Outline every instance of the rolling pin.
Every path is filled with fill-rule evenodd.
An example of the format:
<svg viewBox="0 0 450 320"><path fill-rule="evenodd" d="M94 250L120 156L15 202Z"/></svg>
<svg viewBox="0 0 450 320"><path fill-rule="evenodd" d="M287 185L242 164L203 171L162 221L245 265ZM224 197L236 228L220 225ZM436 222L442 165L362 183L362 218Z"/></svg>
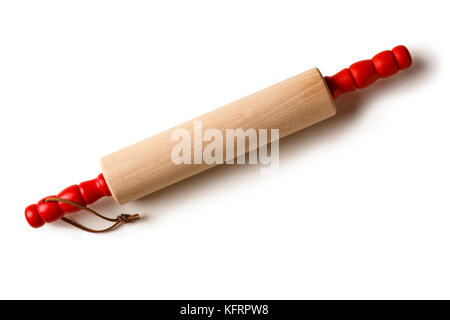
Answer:
<svg viewBox="0 0 450 320"><path fill-rule="evenodd" d="M86 206L105 196L112 196L117 203L121 205L142 197L213 167L216 163L180 164L172 162L171 155L177 142L173 140L172 133L180 129L194 137L194 126L196 121L202 122L203 130L212 129L219 130L225 137L227 129L278 129L280 139L284 137L335 115L336 111L334 101L339 95L369 86L380 78L386 78L410 67L412 63L411 55L405 46L397 46L391 50L380 52L371 59L357 62L330 77L323 77L317 68L311 69L229 104L217 109L106 156L101 159L102 172L97 178L66 188L57 195L43 198L36 204L29 205L25 210L25 217L29 224L35 228L60 219L86 231L95 232L102 232L114 229L118 225L139 219L138 215L121 215L114 219L102 216ZM104 230L93 230L78 224L64 215L84 209L114 223L111 227ZM238 157L252 149L247 145L244 150L234 152L233 157ZM191 154L195 154L197 146L191 144Z"/></svg>

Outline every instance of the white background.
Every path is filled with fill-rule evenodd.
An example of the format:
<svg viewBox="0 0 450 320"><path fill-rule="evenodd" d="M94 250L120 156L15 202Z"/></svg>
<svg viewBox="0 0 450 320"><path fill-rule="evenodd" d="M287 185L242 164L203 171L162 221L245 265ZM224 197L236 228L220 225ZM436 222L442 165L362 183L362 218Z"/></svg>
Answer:
<svg viewBox="0 0 450 320"><path fill-rule="evenodd" d="M17 1L0 1L0 95L1 121L0 298L237 298L297 298L450 298L450 207L449 200L450 154L449 56L450 50L448 9L446 1L270 1ZM337 99L338 116L280 141L280 169L276 175L262 176L256 166L229 166L217 168L120 208L111 198L100 201L93 207L111 216L124 212L139 212L145 219L104 235L88 234L58 222L34 230L27 225L23 213L24 207L75 183L94 178L100 171L99 159L104 155L312 67L319 67L324 75L331 75L354 62L402 43L412 52L415 66L388 80L382 80L369 88ZM83 214L76 214L81 222L105 227Z"/></svg>

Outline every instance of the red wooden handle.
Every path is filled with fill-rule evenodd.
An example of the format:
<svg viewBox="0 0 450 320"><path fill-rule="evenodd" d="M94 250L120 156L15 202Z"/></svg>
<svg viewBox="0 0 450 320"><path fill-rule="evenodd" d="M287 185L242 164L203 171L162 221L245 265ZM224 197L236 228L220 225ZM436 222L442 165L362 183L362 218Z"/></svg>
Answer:
<svg viewBox="0 0 450 320"><path fill-rule="evenodd" d="M387 50L379 53L370 60L364 60L354 63L348 68L344 69L331 77L325 77L326 82L334 99L344 93L353 91L357 88L364 88L370 85L380 78L386 78L395 74L400 70L408 69L412 64L412 59L408 49L404 46L400 45L392 49L392 51Z"/></svg>
<svg viewBox="0 0 450 320"><path fill-rule="evenodd" d="M112 196L102 174L101 174L95 179L83 182L78 185L73 185L63 190L56 196L49 196L65 199L79 204L85 206L92 203L105 196ZM80 209L66 203L60 202L45 202L46 197L41 200L36 204L29 205L25 210L25 216L28 222L32 227L36 228L40 227L46 223L55 221L59 219L67 213L79 211Z"/></svg>

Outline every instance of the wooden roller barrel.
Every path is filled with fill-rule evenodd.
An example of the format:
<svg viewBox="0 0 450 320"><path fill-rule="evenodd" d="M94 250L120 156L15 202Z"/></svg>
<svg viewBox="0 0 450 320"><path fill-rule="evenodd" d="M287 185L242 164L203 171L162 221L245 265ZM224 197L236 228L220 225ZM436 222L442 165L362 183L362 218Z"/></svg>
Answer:
<svg viewBox="0 0 450 320"><path fill-rule="evenodd" d="M101 161L103 175L114 199L120 204L124 204L128 202L139 198L210 168L215 164L202 164L178 165L171 161L171 154L174 147L178 142L172 140L172 132L177 129L185 129L189 131L191 137L194 137L194 121L201 121L204 130L211 128L219 129L225 138L226 129L242 128L244 131L250 128L257 129L279 129L279 134L281 138L332 116L336 113L334 101L324 80L318 69L311 69L253 94L151 137L104 157ZM191 156L195 151L195 145L191 143ZM226 155L225 144L222 155ZM250 151L247 145L244 152ZM236 152L235 156L242 155Z"/></svg>

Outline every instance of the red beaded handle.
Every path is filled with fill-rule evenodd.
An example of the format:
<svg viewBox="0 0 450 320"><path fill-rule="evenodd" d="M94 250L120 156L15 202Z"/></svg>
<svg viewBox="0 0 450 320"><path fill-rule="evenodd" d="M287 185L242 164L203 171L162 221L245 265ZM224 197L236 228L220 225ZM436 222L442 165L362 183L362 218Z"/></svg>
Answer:
<svg viewBox="0 0 450 320"><path fill-rule="evenodd" d="M412 59L408 49L404 46L400 45L392 49L392 51L387 50L379 53L370 60L365 60L354 63L348 68L344 69L331 77L325 77L326 82L334 99L336 99L341 94L353 91L357 88L364 88L370 85L380 78L386 78L395 74L400 70L408 69L412 64Z"/></svg>
<svg viewBox="0 0 450 320"><path fill-rule="evenodd" d="M46 202L45 200L50 197L55 197L57 196L50 196L41 200L36 204L29 205L25 210L25 216L28 222L32 227L36 228L40 227L46 223L55 221L61 218L67 213L72 213L80 210L79 208L63 202ZM68 200L84 206L92 203L105 196L112 196L102 174L101 174L95 179L83 182L78 185L73 185L65 189L58 194L57 197Z"/></svg>

